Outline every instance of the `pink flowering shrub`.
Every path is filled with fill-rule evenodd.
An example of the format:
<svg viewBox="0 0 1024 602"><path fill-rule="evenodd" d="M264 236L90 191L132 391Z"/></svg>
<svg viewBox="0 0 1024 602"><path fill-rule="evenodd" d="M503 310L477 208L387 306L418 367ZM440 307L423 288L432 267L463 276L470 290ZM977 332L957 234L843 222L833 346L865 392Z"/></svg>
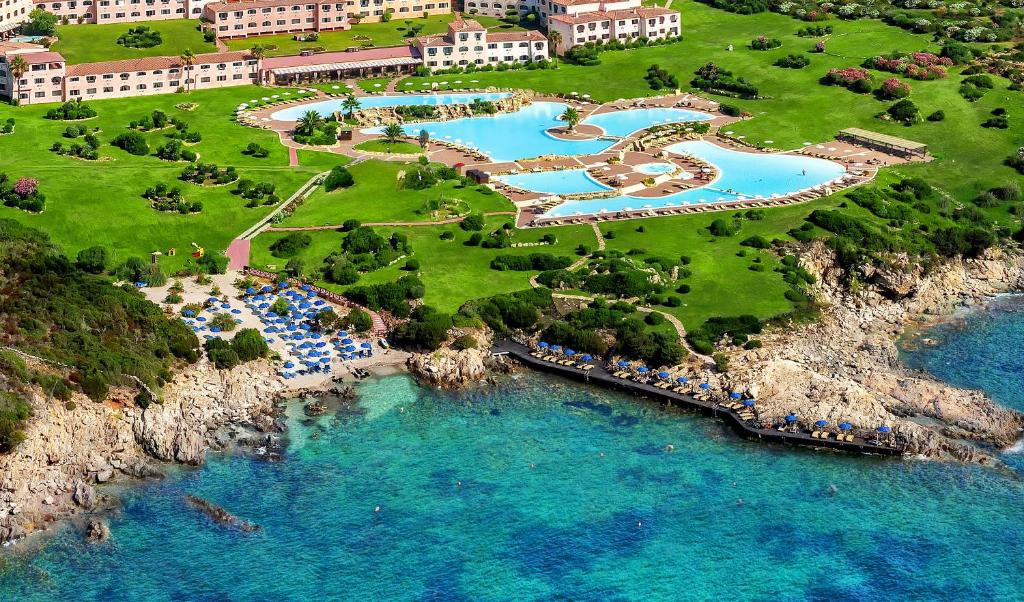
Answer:
<svg viewBox="0 0 1024 602"><path fill-rule="evenodd" d="M13 187L13 191L24 199L34 194L38 188L38 180L31 178L23 178L18 179Z"/></svg>
<svg viewBox="0 0 1024 602"><path fill-rule="evenodd" d="M909 96L911 89L909 85L896 78L891 78L886 80L882 83L881 90L882 95L888 99L900 99Z"/></svg>
<svg viewBox="0 0 1024 602"><path fill-rule="evenodd" d="M893 56L888 57L878 56L868 59L863 66L893 73L902 74L917 80L931 80L945 78L947 74L946 68L953 64L951 59L926 52L916 52L907 57Z"/></svg>

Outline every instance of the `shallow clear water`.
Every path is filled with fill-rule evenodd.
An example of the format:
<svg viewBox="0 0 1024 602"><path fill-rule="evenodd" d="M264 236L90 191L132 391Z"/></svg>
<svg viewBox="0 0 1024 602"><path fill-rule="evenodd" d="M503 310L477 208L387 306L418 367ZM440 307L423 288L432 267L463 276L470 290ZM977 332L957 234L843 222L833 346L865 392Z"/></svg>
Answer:
<svg viewBox="0 0 1024 602"><path fill-rule="evenodd" d="M402 106L468 104L475 99L480 99L486 101L494 101L511 96L509 92L483 92L473 93L386 95L362 96L357 98L361 108L376 108ZM306 111L314 110L326 117L346 110L341 106L345 99L338 98L320 102L285 108L270 115L273 119L283 121L297 121Z"/></svg>
<svg viewBox="0 0 1024 602"><path fill-rule="evenodd" d="M728 149L706 141L698 140L683 142L667 147L668 151L695 156L719 168L720 176L710 184L655 199L624 195L611 198L568 202L561 204L545 213L546 217L559 217L577 214L590 214L656 206L673 206L730 201L745 198L784 196L833 181L845 173L844 166L834 162L805 156L745 152Z"/></svg>
<svg viewBox="0 0 1024 602"><path fill-rule="evenodd" d="M638 172L651 175L658 175L670 173L677 169L675 165L670 163L665 163L656 162L652 163L648 163L637 165L634 169Z"/></svg>
<svg viewBox="0 0 1024 602"><path fill-rule="evenodd" d="M512 161L546 155L570 156L600 153L615 144L616 140L562 140L549 135L546 130L564 124L558 118L568 106L564 103L552 102L534 102L515 112L443 121L410 124L407 129L412 133L425 128L433 139L448 141L478 150L497 162ZM669 121L682 122L712 119L710 114L690 110L664 108L660 109L634 109L588 117L581 123L601 126L609 135L624 136L634 131ZM376 134L382 131L381 127L362 129L364 133Z"/></svg>
<svg viewBox="0 0 1024 602"><path fill-rule="evenodd" d="M989 469L794 450L743 442L712 419L664 412L634 399L530 374L496 390L454 396L416 387L407 377L395 376L362 386L358 410L318 419L313 427L293 418L292 444L283 463L270 464L246 458L214 455L202 470L176 472L169 479L126 491L124 511L111 521L112 542L91 547L66 530L34 557L9 559L0 572L0 599L7 600L461 600L897 599L901 600L1021 599L1024 594L1024 485L1016 474ZM202 496L263 527L260 533L247 536L215 525L183 503L186 493Z"/></svg>
<svg viewBox="0 0 1024 602"><path fill-rule="evenodd" d="M498 176L494 179L520 189L553 194L565 194L607 191L611 189L594 179L588 174L586 169L572 169L541 172L530 172Z"/></svg>

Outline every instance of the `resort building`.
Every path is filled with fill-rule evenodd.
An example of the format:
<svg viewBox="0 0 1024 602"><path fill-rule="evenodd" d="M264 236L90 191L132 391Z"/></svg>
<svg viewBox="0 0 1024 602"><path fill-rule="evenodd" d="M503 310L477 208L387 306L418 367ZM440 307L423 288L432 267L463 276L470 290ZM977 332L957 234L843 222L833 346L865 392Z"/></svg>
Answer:
<svg viewBox="0 0 1024 602"><path fill-rule="evenodd" d="M203 19L211 23L219 38L243 38L251 36L285 33L317 32L349 29L353 21L379 21L385 13L405 18L449 13L451 8L449 0L347 0L330 2L302 0L229 0L208 3L203 10Z"/></svg>
<svg viewBox="0 0 1024 602"><path fill-rule="evenodd" d="M91 24L128 23L174 19L198 18L202 16L203 6L211 0L61 0L57 1L35 2L34 7L50 12L72 24Z"/></svg>
<svg viewBox="0 0 1024 602"><path fill-rule="evenodd" d="M347 78L393 76L413 72L422 62L418 50L411 46L395 46L344 52L333 52L304 55L264 58L261 62L261 81L266 84L283 85L297 85L324 80L339 80Z"/></svg>
<svg viewBox="0 0 1024 602"><path fill-rule="evenodd" d="M26 21L33 7L31 0L0 0L0 41L11 36L16 28L22 23Z"/></svg>
<svg viewBox="0 0 1024 602"><path fill-rule="evenodd" d="M419 37L415 39L414 44L421 56L424 65L432 71L457 67L495 65L503 63L526 63L548 59L548 45L546 37L536 31L508 32L490 32L476 21L468 19L457 19L449 24L447 33Z"/></svg>
<svg viewBox="0 0 1024 602"><path fill-rule="evenodd" d="M63 83L65 76L66 62L63 56L38 45L9 42L0 42L0 97L8 99L15 98L22 104L32 104L58 102L63 101ZM16 80L10 66L18 57L25 63L25 72Z"/></svg>
<svg viewBox="0 0 1024 602"><path fill-rule="evenodd" d="M87 100L151 95L174 92L181 88L190 90L217 88L258 83L259 73L259 61L243 51L195 55L193 65L183 66L179 57L154 57L73 65L67 68L65 88L65 97L69 100L80 99Z"/></svg>
<svg viewBox="0 0 1024 602"><path fill-rule="evenodd" d="M624 42L639 38L653 40L679 36L681 30L680 13L668 8L639 6L639 0L632 0L630 8L607 9L607 5L622 5L628 2L601 3L601 10L590 12L571 12L549 16L547 22L549 32L558 32L560 39L556 52L561 54L576 46L582 45L588 42L607 43L613 40ZM577 4L569 8L576 9L581 5ZM589 3L585 6L595 5L598 3Z"/></svg>

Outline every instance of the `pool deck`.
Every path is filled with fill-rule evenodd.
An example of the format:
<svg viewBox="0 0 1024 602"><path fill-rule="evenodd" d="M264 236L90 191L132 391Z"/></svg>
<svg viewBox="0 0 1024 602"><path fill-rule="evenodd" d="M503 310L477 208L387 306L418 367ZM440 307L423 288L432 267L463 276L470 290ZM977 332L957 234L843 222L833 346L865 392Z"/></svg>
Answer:
<svg viewBox="0 0 1024 602"><path fill-rule="evenodd" d="M741 417L740 413L712 400L699 399L690 395L625 378L618 378L599 365L587 370L572 365L568 366L548 361L532 355L529 347L510 340L499 340L490 349L493 355L506 355L533 369L558 375L578 381L644 396L665 404L669 407L693 410L722 420L741 436L747 439L797 446L830 449L853 453L889 456L902 456L905 452L898 447L882 444L873 444L858 436L852 441L812 438L810 434L800 429L796 432L780 431L774 428L762 428Z"/></svg>

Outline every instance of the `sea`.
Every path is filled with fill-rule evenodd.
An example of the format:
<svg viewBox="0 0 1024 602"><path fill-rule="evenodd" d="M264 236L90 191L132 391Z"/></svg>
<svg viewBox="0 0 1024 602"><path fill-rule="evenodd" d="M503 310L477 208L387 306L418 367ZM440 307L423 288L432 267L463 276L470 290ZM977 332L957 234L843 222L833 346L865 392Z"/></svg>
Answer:
<svg viewBox="0 0 1024 602"><path fill-rule="evenodd" d="M0 552L0 600L213 601L254 600L470 600L479 601L542 600L1024 600L1024 461L1019 447L1001 453L999 466L985 467L792 449L743 441L714 419L662 409L644 400L526 372L494 388L455 394L421 387L406 375L389 376L360 384L358 401L308 419L297 402L288 405L289 443L282 461L270 462L254 454L213 453L200 469L172 468L165 479L111 489L123 503L110 518L111 540L101 544L84 543L80 531L69 525L27 551L20 546ZM1003 404L1024 411L1024 297L1004 297L903 340L905 362L955 384L983 389ZM188 495L199 496L260 527L254 533L215 523L187 503Z"/></svg>

